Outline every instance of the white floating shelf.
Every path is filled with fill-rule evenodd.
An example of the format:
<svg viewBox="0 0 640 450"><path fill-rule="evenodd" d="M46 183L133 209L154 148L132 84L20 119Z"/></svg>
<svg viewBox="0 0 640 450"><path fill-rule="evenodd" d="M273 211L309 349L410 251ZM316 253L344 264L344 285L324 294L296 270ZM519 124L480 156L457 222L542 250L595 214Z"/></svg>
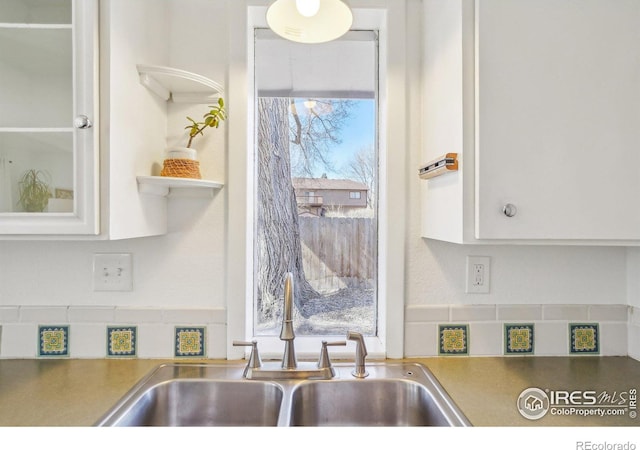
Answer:
<svg viewBox="0 0 640 450"><path fill-rule="evenodd" d="M153 195L166 196L178 194L179 197L181 192L191 194L188 196L198 196L197 192L203 193L211 196L215 190L221 189L224 185L218 182L207 180L185 178L154 176L138 176L137 179L139 191L141 193Z"/></svg>
<svg viewBox="0 0 640 450"><path fill-rule="evenodd" d="M141 83L161 98L167 101L171 100L175 103L207 103L216 101L223 95L224 91L222 85L210 79L200 75L182 70L169 67L138 64L137 68L140 78Z"/></svg>

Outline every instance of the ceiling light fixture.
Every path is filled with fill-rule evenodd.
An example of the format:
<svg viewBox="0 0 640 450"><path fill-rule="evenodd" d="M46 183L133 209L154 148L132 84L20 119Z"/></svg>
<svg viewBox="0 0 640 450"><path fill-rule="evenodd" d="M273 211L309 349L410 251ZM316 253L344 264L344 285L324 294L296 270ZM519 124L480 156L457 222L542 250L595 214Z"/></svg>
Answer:
<svg viewBox="0 0 640 450"><path fill-rule="evenodd" d="M276 0L268 8L266 18L268 25L275 33L284 38L295 42L306 43L324 43L338 38L349 30L353 22L353 15L351 9L341 0Z"/></svg>
<svg viewBox="0 0 640 450"><path fill-rule="evenodd" d="M296 8L300 14L306 17L311 17L317 14L319 10L320 6L320 0L296 0Z"/></svg>

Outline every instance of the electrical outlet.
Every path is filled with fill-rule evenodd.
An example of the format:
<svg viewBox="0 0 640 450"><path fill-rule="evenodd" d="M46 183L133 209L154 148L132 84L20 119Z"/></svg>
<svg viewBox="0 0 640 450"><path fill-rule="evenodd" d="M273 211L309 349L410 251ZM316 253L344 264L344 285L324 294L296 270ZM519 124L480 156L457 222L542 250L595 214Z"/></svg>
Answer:
<svg viewBox="0 0 640 450"><path fill-rule="evenodd" d="M490 293L490 257L482 256L467 256L466 285L466 293Z"/></svg>
<svg viewBox="0 0 640 450"><path fill-rule="evenodd" d="M132 257L130 253L124 253L120 254L112 253L107 253L103 254L94 254L93 264L94 286L94 291L132 291L132 284L133 280L132 271Z"/></svg>

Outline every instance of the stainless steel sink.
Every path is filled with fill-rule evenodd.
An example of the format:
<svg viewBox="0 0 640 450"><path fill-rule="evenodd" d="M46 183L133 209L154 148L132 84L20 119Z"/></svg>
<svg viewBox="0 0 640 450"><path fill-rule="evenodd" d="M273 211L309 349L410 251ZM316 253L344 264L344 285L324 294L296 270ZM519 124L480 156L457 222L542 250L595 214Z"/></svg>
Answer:
<svg viewBox="0 0 640 450"><path fill-rule="evenodd" d="M250 383L240 381L189 379L178 379L157 384L143 392L131 405L115 424L125 426L232 426L236 425L259 426L276 426L282 398L282 390L276 385L264 382Z"/></svg>
<svg viewBox="0 0 640 450"><path fill-rule="evenodd" d="M452 425L445 412L446 405L439 404L438 399L424 385L414 381L401 379L378 379L376 380L342 380L310 383L299 386L293 391L292 404L291 425L316 426L446 426Z"/></svg>
<svg viewBox="0 0 640 450"><path fill-rule="evenodd" d="M395 363L368 363L369 376L363 380L352 377L353 364L333 364L337 376L330 380L290 380L262 381L242 379L244 365L226 364L199 364L178 363L160 365L135 386L110 410L97 422L97 426L426 426L470 426L469 422L427 368L419 364Z"/></svg>

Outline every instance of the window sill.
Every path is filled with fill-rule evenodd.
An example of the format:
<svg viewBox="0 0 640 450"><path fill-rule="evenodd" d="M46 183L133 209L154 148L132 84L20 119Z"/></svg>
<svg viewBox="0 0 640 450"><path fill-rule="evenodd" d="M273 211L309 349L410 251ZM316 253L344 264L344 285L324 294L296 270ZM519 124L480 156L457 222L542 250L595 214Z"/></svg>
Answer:
<svg viewBox="0 0 640 450"><path fill-rule="evenodd" d="M355 343L346 340L345 336L340 335L338 336L315 336L311 337L305 336L296 337L294 346L297 360L302 361L318 360L320 353L322 340L329 342L346 341L346 346L332 346L329 350L329 356L332 361L347 360L353 360L355 356ZM258 349L262 360L282 360L284 349L284 342L280 340L278 336L260 336L252 338L258 341ZM365 343L368 353L367 358L372 359L385 359L385 351L384 346L380 338L373 336L369 336L365 338ZM244 357L248 357L248 349Z"/></svg>

